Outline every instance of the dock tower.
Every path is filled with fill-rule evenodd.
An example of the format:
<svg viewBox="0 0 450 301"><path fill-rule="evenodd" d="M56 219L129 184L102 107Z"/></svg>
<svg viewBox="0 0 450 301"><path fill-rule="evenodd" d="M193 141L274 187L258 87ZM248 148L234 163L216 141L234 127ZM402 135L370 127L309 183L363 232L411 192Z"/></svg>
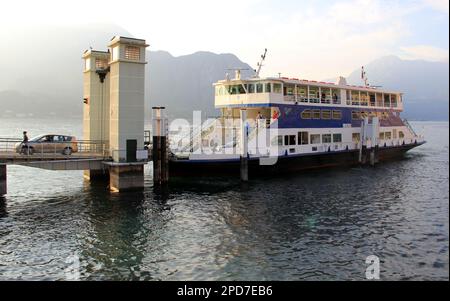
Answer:
<svg viewBox="0 0 450 301"><path fill-rule="evenodd" d="M116 191L143 188L144 182L143 163L136 162L137 151L144 149L145 86L146 44L145 40L116 36L109 43L107 52L92 50L85 51L83 58L85 63L84 78L84 127L83 134L85 140L99 140L104 142L113 161L105 163L109 172L111 190ZM91 180L98 175L98 171L86 171L85 176Z"/></svg>

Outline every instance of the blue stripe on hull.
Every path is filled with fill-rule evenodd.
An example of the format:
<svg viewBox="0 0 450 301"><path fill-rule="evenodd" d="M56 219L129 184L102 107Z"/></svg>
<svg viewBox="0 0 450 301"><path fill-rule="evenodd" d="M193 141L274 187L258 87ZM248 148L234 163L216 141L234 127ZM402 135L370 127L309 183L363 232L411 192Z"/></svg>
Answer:
<svg viewBox="0 0 450 301"><path fill-rule="evenodd" d="M246 104L245 107L277 107L280 111L280 116L278 120L278 128L282 129L297 128L342 128L344 124L350 124L354 127L360 127L361 123L361 120L352 120L352 111L367 112L387 112L389 115L387 119L380 120L380 126L384 127L395 126L404 126L403 122L399 116L391 110L381 109L375 109L329 106L313 106L301 104L294 104L290 105L280 104ZM342 112L342 120L304 119L301 118L301 114L305 109L314 110L338 110ZM228 107L242 107L242 105L236 105Z"/></svg>

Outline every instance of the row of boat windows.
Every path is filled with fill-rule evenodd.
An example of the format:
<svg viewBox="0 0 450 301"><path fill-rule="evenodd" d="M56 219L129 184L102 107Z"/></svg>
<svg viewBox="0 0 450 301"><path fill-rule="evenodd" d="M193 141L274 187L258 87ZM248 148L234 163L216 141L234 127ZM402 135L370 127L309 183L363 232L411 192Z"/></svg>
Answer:
<svg viewBox="0 0 450 301"><path fill-rule="evenodd" d="M310 136L308 132L298 132L298 135L280 135L275 137L272 141L272 145L284 146L305 145L311 144L330 143L342 143L342 133L326 134L310 134Z"/></svg>
<svg viewBox="0 0 450 301"><path fill-rule="evenodd" d="M337 120L341 120L342 118L342 111L338 110L313 110L307 109L303 111L302 110L301 117L303 119L320 119L331 120L329 119Z"/></svg>
<svg viewBox="0 0 450 301"><path fill-rule="evenodd" d="M387 112L374 112L356 111L352 111L352 119L355 120L359 120L363 119L367 117L377 117L380 119L386 119L389 117L389 113Z"/></svg>
<svg viewBox="0 0 450 301"><path fill-rule="evenodd" d="M342 143L342 133L324 134L309 134L309 132L302 131L295 135L280 135L275 137L272 141L272 145L281 146L285 146L306 145L310 144L331 143ZM398 138L403 139L405 136L403 131L399 131L397 136L397 131L394 130L394 132L388 131L379 133L379 139L382 140L396 139ZM360 142L360 133L352 133L352 142Z"/></svg>
<svg viewBox="0 0 450 301"><path fill-rule="evenodd" d="M275 83L249 83L247 84L223 85L216 86L216 96L261 93L274 93L283 94L287 101L294 101L316 103L341 104L341 94L340 89L312 86ZM401 103L401 96L394 94L359 91L346 90L346 101L347 105L369 106L388 107L397 107L399 100Z"/></svg>
<svg viewBox="0 0 450 301"><path fill-rule="evenodd" d="M404 139L405 137L405 135L403 131L399 131L397 132L395 129L393 132L389 131L381 132L379 134L379 139L381 140L398 139L396 138ZM357 142L361 141L360 140L360 133L353 133L352 136L352 141Z"/></svg>
<svg viewBox="0 0 450 301"><path fill-rule="evenodd" d="M254 84L240 84L236 85L218 86L216 88L216 95L220 96L225 95L249 94L260 93L277 93L282 94L282 85L277 83L256 83Z"/></svg>
<svg viewBox="0 0 450 301"><path fill-rule="evenodd" d="M320 119L331 120L329 119L338 120L342 120L342 111L338 110L313 110L307 109L301 112L301 119ZM356 120L360 120L366 117L377 117L381 119L387 119L389 116L388 112L374 112L356 111L352 111L352 119Z"/></svg>

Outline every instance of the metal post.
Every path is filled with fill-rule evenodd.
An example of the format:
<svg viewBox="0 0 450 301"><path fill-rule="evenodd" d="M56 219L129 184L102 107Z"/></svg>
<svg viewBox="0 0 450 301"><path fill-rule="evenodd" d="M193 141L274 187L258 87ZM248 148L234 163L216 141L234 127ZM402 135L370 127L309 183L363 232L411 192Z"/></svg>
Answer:
<svg viewBox="0 0 450 301"><path fill-rule="evenodd" d="M6 164L1 164L0 167L0 197L7 194L7 168Z"/></svg>
<svg viewBox="0 0 450 301"><path fill-rule="evenodd" d="M152 126L153 138L153 180L155 186L161 186L167 184L169 179L168 166L167 138L166 127L166 121L163 114L164 107L153 107L153 122Z"/></svg>
<svg viewBox="0 0 450 301"><path fill-rule="evenodd" d="M240 173L241 181L246 182L248 181L248 133L247 118L247 114L246 109L241 109L240 112L241 129L240 134L240 152L241 150L240 157Z"/></svg>

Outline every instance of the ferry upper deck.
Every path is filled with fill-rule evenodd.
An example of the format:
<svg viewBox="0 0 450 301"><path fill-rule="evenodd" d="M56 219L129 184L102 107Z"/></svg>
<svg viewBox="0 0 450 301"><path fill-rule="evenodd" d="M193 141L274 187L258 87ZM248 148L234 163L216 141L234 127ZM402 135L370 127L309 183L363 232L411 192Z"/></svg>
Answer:
<svg viewBox="0 0 450 301"><path fill-rule="evenodd" d="M229 79L220 81L214 84L215 88L215 108L240 107L269 106L296 104L307 104L313 106L325 106L357 108L367 108L400 112L403 111L403 96L401 92L383 90L369 86L353 86L347 84L345 78L341 77L336 84L331 83L303 80L292 78L257 78L241 79L238 73L235 79Z"/></svg>

